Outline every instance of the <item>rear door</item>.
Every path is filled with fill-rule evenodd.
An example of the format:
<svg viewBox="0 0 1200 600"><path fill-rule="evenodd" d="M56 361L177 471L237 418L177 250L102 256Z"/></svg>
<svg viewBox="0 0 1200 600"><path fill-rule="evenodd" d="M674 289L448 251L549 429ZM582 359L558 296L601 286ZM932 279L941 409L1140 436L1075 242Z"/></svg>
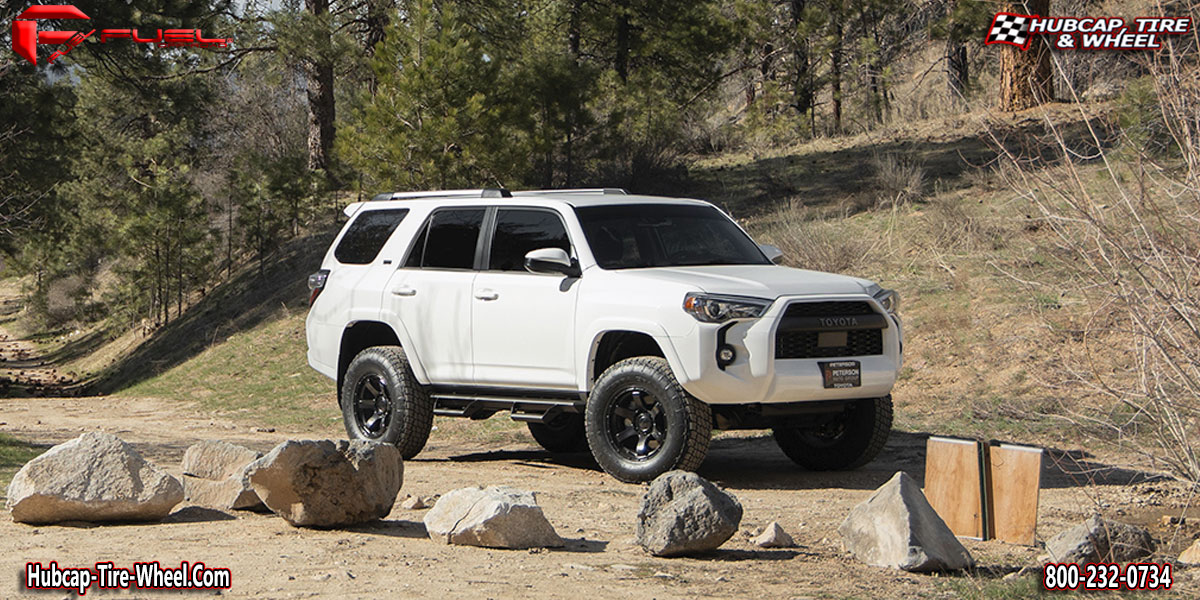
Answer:
<svg viewBox="0 0 1200 600"><path fill-rule="evenodd" d="M572 245L561 216L553 210L541 208L501 208L496 209L486 260L486 268L475 277L471 301L472 336L476 384L483 385L568 389L575 389L574 363L576 350L574 346L575 307L579 286L578 279L555 275L529 273L524 267L524 255L529 251L542 248L561 248L574 257Z"/></svg>
<svg viewBox="0 0 1200 600"><path fill-rule="evenodd" d="M453 207L434 210L414 241L403 264L391 277L384 295L392 314L398 315L409 336L412 347L408 349L410 358L419 362L431 384L469 384L473 381L472 336L472 285L477 274L475 268L477 257L482 251L480 236L487 207Z"/></svg>

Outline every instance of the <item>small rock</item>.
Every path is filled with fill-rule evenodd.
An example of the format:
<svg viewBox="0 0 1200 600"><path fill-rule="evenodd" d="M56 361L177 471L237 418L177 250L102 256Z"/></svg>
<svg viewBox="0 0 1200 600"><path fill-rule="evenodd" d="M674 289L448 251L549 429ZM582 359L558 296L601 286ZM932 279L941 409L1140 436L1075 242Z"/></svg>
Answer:
<svg viewBox="0 0 1200 600"><path fill-rule="evenodd" d="M384 517L390 512L402 483L403 465L399 451L395 446L358 440L321 440L317 441L287 441L277 446L269 453L250 465L248 476L255 492L270 509L294 526L331 527L359 524Z"/></svg>
<svg viewBox="0 0 1200 600"><path fill-rule="evenodd" d="M636 536L639 546L656 556L679 556L710 551L720 546L737 532L744 511L735 497L694 473L683 471L670 471L659 476L652 482L639 510Z"/></svg>
<svg viewBox="0 0 1200 600"><path fill-rule="evenodd" d="M184 497L182 486L178 480L145 461L133 447L111 434L92 432L54 447L25 464L12 479L7 491L7 506L14 521L26 523L52 523L66 521L156 521L166 516Z"/></svg>
<svg viewBox="0 0 1200 600"><path fill-rule="evenodd" d="M429 536L432 540L450 544L516 549L544 547L562 547L564 543L544 515L533 493L506 486L485 488L477 487L457 489L441 497L423 519Z"/></svg>
<svg viewBox="0 0 1200 600"><path fill-rule="evenodd" d="M1199 539L1181 553L1178 558L1178 562L1189 564L1200 564L1200 539Z"/></svg>
<svg viewBox="0 0 1200 600"><path fill-rule="evenodd" d="M764 548L785 548L794 547L795 543L793 539L778 523L773 521L764 528L763 532L756 537L753 541L754 545Z"/></svg>
<svg viewBox="0 0 1200 600"><path fill-rule="evenodd" d="M260 433L273 433L277 430L272 427L253 427L252 431Z"/></svg>
<svg viewBox="0 0 1200 600"><path fill-rule="evenodd" d="M1164 527L1171 526L1182 525L1186 524L1186 517L1180 516L1163 515L1161 519L1161 523Z"/></svg>
<svg viewBox="0 0 1200 600"><path fill-rule="evenodd" d="M674 578L674 575L664 572L660 572L653 573L652 577L666 579L670 579Z"/></svg>
<svg viewBox="0 0 1200 600"><path fill-rule="evenodd" d="M1148 529L1102 518L1098 515L1094 515L1082 523L1051 538L1046 544L1046 549L1054 562L1094 563L1105 562L1127 562L1150 555L1156 549Z"/></svg>
<svg viewBox="0 0 1200 600"><path fill-rule="evenodd" d="M896 568L913 572L922 572L963 569L972 566L974 560L930 505L917 484L905 473L900 471L862 503L856 506L838 528L847 549L858 559L870 565Z"/></svg>
<svg viewBox="0 0 1200 600"><path fill-rule="evenodd" d="M412 495L406 497L404 501L401 501L400 508L406 510L418 510L428 508L425 498L418 496L410 496Z"/></svg>

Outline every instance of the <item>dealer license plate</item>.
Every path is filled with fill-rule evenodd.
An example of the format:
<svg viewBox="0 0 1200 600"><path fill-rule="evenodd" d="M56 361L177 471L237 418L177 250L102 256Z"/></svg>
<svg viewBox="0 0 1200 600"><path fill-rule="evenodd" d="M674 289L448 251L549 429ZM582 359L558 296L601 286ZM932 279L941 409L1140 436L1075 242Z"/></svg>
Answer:
<svg viewBox="0 0 1200 600"><path fill-rule="evenodd" d="M859 361L832 361L818 363L822 373L824 388L848 388L861 386L861 367Z"/></svg>

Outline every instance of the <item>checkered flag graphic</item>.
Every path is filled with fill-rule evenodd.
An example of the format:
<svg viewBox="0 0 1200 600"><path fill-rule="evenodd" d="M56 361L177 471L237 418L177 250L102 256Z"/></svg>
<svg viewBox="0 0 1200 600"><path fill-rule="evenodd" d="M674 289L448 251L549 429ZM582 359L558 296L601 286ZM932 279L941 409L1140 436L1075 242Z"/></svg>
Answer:
<svg viewBox="0 0 1200 600"><path fill-rule="evenodd" d="M996 13L984 45L997 43L1014 45L1024 50L1028 48L1032 37L1029 32L1034 17L1029 15L1023 15L1008 13Z"/></svg>

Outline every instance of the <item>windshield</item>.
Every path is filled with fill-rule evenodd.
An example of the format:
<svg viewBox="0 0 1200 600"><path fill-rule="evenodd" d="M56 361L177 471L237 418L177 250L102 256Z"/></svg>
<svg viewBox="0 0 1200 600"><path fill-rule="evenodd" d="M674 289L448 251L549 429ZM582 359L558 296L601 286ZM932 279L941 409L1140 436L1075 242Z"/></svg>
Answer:
<svg viewBox="0 0 1200 600"><path fill-rule="evenodd" d="M719 210L711 206L663 204L625 204L575 208L592 252L601 268L610 269L675 266L770 264L755 242Z"/></svg>

